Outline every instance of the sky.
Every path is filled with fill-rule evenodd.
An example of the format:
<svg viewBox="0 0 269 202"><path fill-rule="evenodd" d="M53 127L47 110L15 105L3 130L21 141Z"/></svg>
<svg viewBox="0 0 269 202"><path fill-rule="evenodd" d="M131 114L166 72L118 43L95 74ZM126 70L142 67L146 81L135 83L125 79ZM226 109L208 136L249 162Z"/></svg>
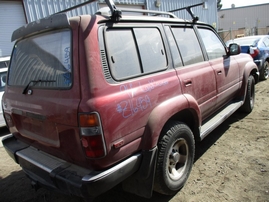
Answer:
<svg viewBox="0 0 269 202"><path fill-rule="evenodd" d="M231 5L234 4L235 4L235 7L238 7L247 6L260 4L269 3L269 1L267 0L221 0L222 8L222 9L231 8Z"/></svg>

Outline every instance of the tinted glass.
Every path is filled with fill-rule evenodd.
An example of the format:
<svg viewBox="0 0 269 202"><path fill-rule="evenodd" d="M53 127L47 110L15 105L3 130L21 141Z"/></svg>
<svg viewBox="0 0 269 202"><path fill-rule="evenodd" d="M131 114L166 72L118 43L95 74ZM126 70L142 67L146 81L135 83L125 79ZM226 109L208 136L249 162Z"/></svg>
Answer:
<svg viewBox="0 0 269 202"><path fill-rule="evenodd" d="M209 59L213 59L222 57L225 55L226 55L225 47L224 46L220 40L216 35L215 33L208 29L198 29L203 42L206 49L207 54Z"/></svg>
<svg viewBox="0 0 269 202"><path fill-rule="evenodd" d="M204 61L200 45L199 44L198 40L194 31L192 28L185 28L177 27L173 27L172 30L173 33L180 51L180 52L184 65L188 65Z"/></svg>
<svg viewBox="0 0 269 202"><path fill-rule="evenodd" d="M26 86L30 83L33 87L48 88L68 88L72 85L71 75L72 71L71 58L71 34L69 30L64 30L66 31L48 33L46 34L28 38L20 41L14 47L12 60L10 64L8 83L10 85L22 86Z"/></svg>

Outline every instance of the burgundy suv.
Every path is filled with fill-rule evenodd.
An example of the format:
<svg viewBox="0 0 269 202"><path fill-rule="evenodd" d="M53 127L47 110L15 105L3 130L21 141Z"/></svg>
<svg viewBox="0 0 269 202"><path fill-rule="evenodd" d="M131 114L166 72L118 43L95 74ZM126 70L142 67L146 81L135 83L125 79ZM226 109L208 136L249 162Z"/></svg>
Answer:
<svg viewBox="0 0 269 202"><path fill-rule="evenodd" d="M172 13L155 12L155 14L169 15L171 18L156 16L122 16L110 0L106 0L111 8L112 16L106 16L101 14L80 16L68 18L65 13L56 14L18 29L13 33L12 40L16 40L8 72L8 78L2 105L6 122L11 134L2 141L7 152L22 169L31 180L34 187L42 186L86 198L94 197L121 183L124 190L149 198L154 190L163 194L174 194L183 187L191 171L195 150L195 141L201 141L214 129L239 108L248 113L252 111L254 105L255 83L258 78L258 69L249 55L240 53L240 47L232 43L228 49L211 26L194 19L190 21L178 19ZM142 13L152 12L143 10Z"/></svg>

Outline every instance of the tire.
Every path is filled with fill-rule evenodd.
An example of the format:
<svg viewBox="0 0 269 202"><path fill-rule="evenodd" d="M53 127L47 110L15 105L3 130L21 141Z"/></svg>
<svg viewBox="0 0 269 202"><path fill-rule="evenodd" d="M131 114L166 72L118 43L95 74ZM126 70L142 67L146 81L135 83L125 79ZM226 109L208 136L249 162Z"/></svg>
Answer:
<svg viewBox="0 0 269 202"><path fill-rule="evenodd" d="M241 111L246 113L250 113L253 109L254 108L255 96L255 80L253 76L251 74L248 79L247 88L247 90L245 99L244 103L241 108Z"/></svg>
<svg viewBox="0 0 269 202"><path fill-rule="evenodd" d="M154 187L154 191L167 195L172 195L176 193L184 186L191 171L194 159L195 147L195 143L194 139L193 134L189 127L181 122L174 121L168 123L164 128L161 135L158 145L158 155L157 159L155 176Z"/></svg>
<svg viewBox="0 0 269 202"><path fill-rule="evenodd" d="M265 61L260 73L260 80L267 80L269 76L269 65L268 61Z"/></svg>

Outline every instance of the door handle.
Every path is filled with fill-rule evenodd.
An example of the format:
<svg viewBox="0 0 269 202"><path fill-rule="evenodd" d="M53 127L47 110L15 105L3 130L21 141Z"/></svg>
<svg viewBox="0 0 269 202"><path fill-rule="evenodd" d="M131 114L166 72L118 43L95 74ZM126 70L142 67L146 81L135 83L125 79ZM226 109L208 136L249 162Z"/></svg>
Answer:
<svg viewBox="0 0 269 202"><path fill-rule="evenodd" d="M221 75L222 73L222 71L220 69L218 72L217 70L217 75Z"/></svg>
<svg viewBox="0 0 269 202"><path fill-rule="evenodd" d="M184 85L187 87L192 85L192 83L191 79L186 79L188 80L184 80Z"/></svg>

